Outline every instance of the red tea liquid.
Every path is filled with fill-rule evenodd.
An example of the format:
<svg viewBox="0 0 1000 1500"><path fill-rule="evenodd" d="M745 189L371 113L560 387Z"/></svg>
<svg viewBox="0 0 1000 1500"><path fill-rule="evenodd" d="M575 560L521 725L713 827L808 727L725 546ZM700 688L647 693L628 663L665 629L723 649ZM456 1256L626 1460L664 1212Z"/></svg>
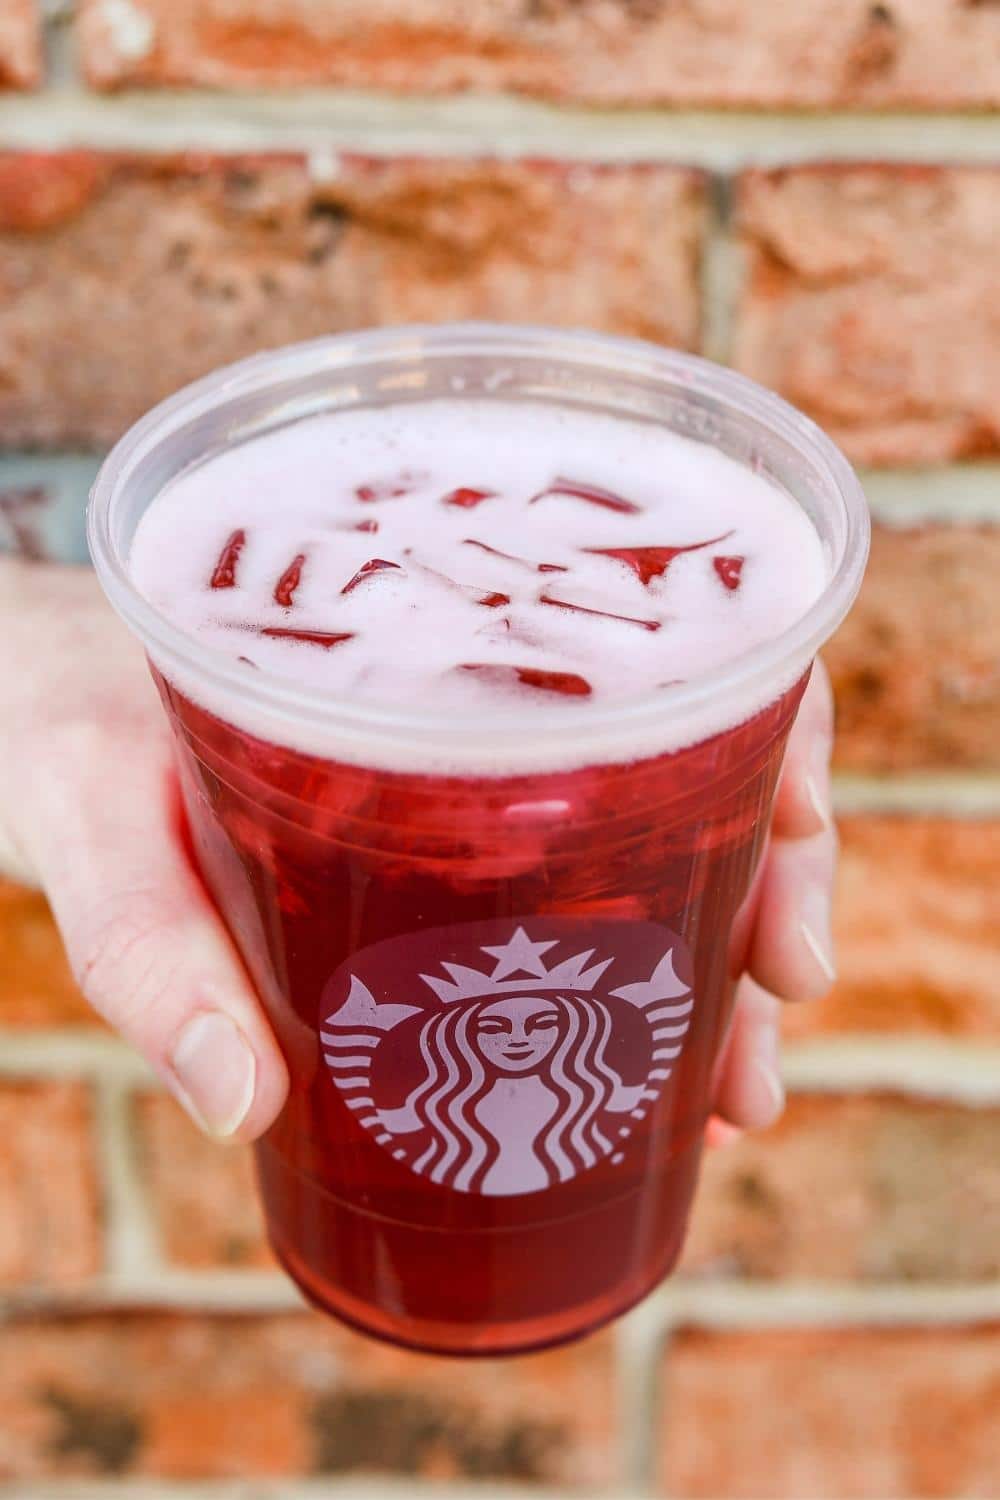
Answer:
<svg viewBox="0 0 1000 1500"><path fill-rule="evenodd" d="M638 1300L672 1268L682 1243L717 1066L752 916L752 891L783 748L804 683L776 684L773 702L718 693L691 718L673 717L671 689L781 631L821 590L825 570L816 533L791 500L730 460L658 428L581 413L433 401L306 422L231 450L180 476L156 500L138 528L131 565L147 598L246 672L246 693L223 706L162 675L158 681L177 735L183 788L197 860L242 953L290 1065L291 1097L257 1154L269 1230L277 1254L312 1301L398 1344L465 1355L541 1347L590 1330ZM263 732L254 717L254 680L268 671L296 681L319 702L400 711L399 729L348 744L335 729L323 744L289 717ZM602 751L601 726L630 704L651 707L642 727Z"/></svg>
<svg viewBox="0 0 1000 1500"><path fill-rule="evenodd" d="M293 1090L283 1115L257 1150L270 1236L278 1255L311 1300L346 1320L400 1343L435 1350L482 1354L541 1346L590 1330L634 1303L670 1271L681 1247L709 1108L712 1072L728 1022L750 912L745 906L800 685L750 722L684 751L635 764L508 780L420 777L343 766L256 741L202 710L160 681L179 735L184 792L198 859L249 967L290 1064ZM593 950L581 976L611 955L612 963L580 996L609 1017L616 1050L605 1049L606 1070L641 1097L630 1109L611 1110L607 1079L592 1122L612 1149L591 1138L590 1157L567 1148L562 1181L554 1152L542 1153L528 1193L461 1190L448 1169L436 1180L412 1167L434 1142L432 1129L385 1129L422 1082L419 1040L425 1014L484 1013L483 996L436 994L419 974L450 980L442 959L494 976L498 961L486 948L506 949L501 967L530 999L573 998L573 986L546 987L557 961ZM651 1008L682 1012L659 1029L687 1031L655 1098L643 1100L655 1050L675 1051L676 1038L655 1039L643 1013L611 992L650 979L668 951L683 992ZM378 1003L415 1009L390 1032L352 1022L339 1032L365 1041L327 1047L354 972ZM351 1108L323 1054L375 1057L357 1067L375 1107ZM493 1017L512 1054L530 1045L523 1015ZM558 1029L541 1009L542 1031ZM490 1145L489 1113L480 1133Z"/></svg>

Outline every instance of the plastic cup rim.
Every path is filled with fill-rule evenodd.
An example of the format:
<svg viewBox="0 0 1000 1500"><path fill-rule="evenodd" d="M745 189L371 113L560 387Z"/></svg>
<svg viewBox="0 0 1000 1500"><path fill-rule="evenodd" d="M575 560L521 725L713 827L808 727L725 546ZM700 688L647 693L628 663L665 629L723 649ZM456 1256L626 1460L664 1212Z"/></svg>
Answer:
<svg viewBox="0 0 1000 1500"><path fill-rule="evenodd" d="M859 480L841 451L814 422L781 398L745 376L704 359L633 339L543 326L475 323L405 326L328 336L251 356L212 372L158 404L128 430L107 456L92 487L87 516L88 542L95 569L109 600L163 670L179 667L184 677L200 683L244 705L254 704L270 717L308 724L330 737L409 739L419 744L511 743L524 737L524 726L497 718L470 727L434 712L341 702L263 668L249 675L234 658L174 625L135 588L112 535L114 511L137 464L181 426L225 402L299 375L349 373L352 364L453 355L539 356L621 376L641 376L712 398L797 447L826 479L826 503L839 502L844 516L843 546L824 589L811 607L783 632L685 683L661 690L654 703L641 698L596 708L561 705L557 718L532 720L533 743L576 733L594 741L638 735L668 714L672 721L691 716L716 696L738 689L748 697L758 683L762 707L807 666L844 618L860 587L870 540L870 515ZM509 399L532 399L519 392Z"/></svg>

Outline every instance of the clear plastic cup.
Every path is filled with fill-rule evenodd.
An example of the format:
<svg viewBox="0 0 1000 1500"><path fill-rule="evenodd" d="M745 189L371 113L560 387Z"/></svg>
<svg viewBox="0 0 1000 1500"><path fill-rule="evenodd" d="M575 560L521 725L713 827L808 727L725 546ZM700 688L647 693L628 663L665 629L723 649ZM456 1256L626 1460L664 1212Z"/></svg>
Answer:
<svg viewBox="0 0 1000 1500"><path fill-rule="evenodd" d="M314 1304L398 1344L454 1354L493 1354L546 1346L587 1332L642 1298L674 1265L681 1246L719 1057L751 926L754 883L788 733L815 654L843 618L860 585L870 532L863 494L845 458L809 420L750 381L700 360L631 341L544 329L460 324L334 337L256 357L207 377L156 408L118 443L96 481L88 520L92 557L111 601L144 644L174 733L181 784L199 866L241 952L290 1065L291 1091L284 1112L256 1150L268 1228L277 1255ZM660 423L752 466L788 491L815 525L830 563L823 595L790 629L716 670L647 701L561 713L558 728L462 724L428 713L337 701L226 656L174 627L132 587L127 560L138 521L167 481L198 459L311 414L439 397L553 402Z"/></svg>

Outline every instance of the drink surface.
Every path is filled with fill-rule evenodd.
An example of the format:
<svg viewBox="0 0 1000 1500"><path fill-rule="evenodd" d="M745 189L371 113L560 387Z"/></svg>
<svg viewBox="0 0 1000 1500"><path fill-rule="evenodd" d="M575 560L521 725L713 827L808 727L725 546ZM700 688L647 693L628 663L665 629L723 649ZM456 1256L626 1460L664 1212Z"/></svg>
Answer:
<svg viewBox="0 0 1000 1500"><path fill-rule="evenodd" d="M664 695L659 751L729 728L733 705L719 704L715 718L670 744L669 690L731 661L795 623L822 592L828 573L819 537L799 505L771 482L723 454L656 424L552 405L472 399L429 401L310 417L212 456L174 479L153 502L138 528L129 558L133 579L146 598L177 625L240 662L250 678L261 668L305 685L331 701L441 714L442 721L536 725ZM573 765L574 743L567 736L560 763ZM412 770L450 768L422 764L411 746Z"/></svg>

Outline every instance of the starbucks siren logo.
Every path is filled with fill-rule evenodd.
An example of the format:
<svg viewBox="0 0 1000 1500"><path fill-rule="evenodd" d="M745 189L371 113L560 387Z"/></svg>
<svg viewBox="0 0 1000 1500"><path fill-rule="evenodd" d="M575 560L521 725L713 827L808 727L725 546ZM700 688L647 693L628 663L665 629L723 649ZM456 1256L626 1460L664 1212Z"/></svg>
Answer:
<svg viewBox="0 0 1000 1500"><path fill-rule="evenodd" d="M683 1046L694 1004L689 985L676 971L688 972L687 950L676 936L649 924L525 920L537 937L508 922L479 923L390 942L356 955L326 986L324 1010L348 989L321 1027L324 1057L344 1102L375 1140L415 1173L449 1189L495 1196L532 1193L569 1180L606 1158L617 1164L635 1121L641 1121L660 1096ZM593 947L558 956L582 936L622 937L633 973L639 963L649 976L609 988L605 982L613 968L623 977L624 962ZM484 969L442 958L435 963L448 977L402 972L402 961L422 963L436 952L493 960ZM394 996L413 990L415 1003L378 1002L368 985ZM476 943L483 936L503 935L502 942Z"/></svg>

